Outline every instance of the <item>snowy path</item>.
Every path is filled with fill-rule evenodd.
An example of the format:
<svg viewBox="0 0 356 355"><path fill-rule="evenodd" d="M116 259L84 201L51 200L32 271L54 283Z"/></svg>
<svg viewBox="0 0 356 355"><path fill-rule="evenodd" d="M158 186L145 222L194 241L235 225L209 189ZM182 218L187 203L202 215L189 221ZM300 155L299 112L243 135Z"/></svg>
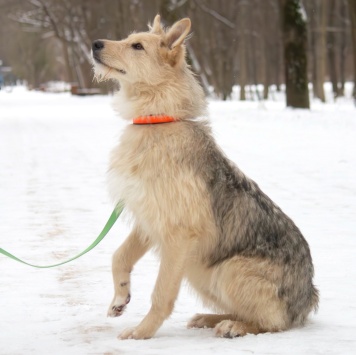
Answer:
<svg viewBox="0 0 356 355"><path fill-rule="evenodd" d="M106 319L106 311L112 296L110 263L112 254L129 230L127 224L121 219L102 243L90 253L78 260L58 268L45 270L33 269L0 256L0 354L107 354L215 354L349 354L356 351L356 112L350 101L341 101L336 104L314 104L311 112L283 109L283 102L266 102L264 108L258 108L258 103L214 102L210 103L210 113L216 138L228 155L272 197L296 222L310 243L316 270L316 283L321 293L320 309L304 328L277 334L250 335L234 340L214 338L211 330L189 330L185 328L186 321L195 313L205 311L186 287L182 290L172 316L150 341L118 341L115 336L124 328L136 325L148 310L158 265L154 255L147 255L138 264L133 273L133 298L125 314L117 319ZM70 257L87 247L97 235L111 212L112 207L106 192L105 177L108 155L125 123L115 117L110 107L110 97L77 98L64 94L44 94L17 89L12 93L0 92L0 246L32 263L47 264L58 262Z"/></svg>

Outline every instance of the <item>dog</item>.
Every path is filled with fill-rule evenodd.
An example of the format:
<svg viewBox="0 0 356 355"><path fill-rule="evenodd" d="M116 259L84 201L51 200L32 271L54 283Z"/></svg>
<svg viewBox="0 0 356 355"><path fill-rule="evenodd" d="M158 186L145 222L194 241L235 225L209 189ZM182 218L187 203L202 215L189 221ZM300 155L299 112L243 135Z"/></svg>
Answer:
<svg viewBox="0 0 356 355"><path fill-rule="evenodd" d="M114 100L114 106L122 118L131 122L124 131L118 145L112 152L108 174L109 190L115 202L122 200L134 219L132 232L113 255L112 268L115 293L107 316L120 317L131 299L130 274L136 262L150 249L155 249L160 258L160 268L152 296L152 305L148 313L136 327L125 330L118 336L122 339L147 339L152 337L172 312L183 279L187 280L206 306L211 307L217 314L197 314L188 322L188 327L213 327L217 336L230 338L242 336L248 333L279 332L304 324L309 313L318 307L318 291L313 284L314 269L308 244L294 223L260 188L226 157L213 138L209 122L203 118L207 106L203 90L186 62L185 40L191 29L190 18L181 19L168 29L163 28L158 14L148 32L133 33L121 41L97 40L92 43L92 53L95 76L100 80L114 80L119 82L120 88Z"/></svg>

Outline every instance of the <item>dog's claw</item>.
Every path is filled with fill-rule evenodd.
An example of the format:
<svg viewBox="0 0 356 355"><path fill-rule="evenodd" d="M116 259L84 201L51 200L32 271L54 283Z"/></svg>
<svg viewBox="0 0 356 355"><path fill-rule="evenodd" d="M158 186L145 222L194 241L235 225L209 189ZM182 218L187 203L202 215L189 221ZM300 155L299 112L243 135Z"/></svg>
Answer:
<svg viewBox="0 0 356 355"><path fill-rule="evenodd" d="M129 293L125 301L125 303L118 305L115 304L111 306L110 310L109 308L108 316L111 317L116 317L121 316L126 308L127 304L129 303L131 299L131 295Z"/></svg>
<svg viewBox="0 0 356 355"><path fill-rule="evenodd" d="M114 312L120 312L124 309L125 305L120 305L122 306L117 307L119 306L113 306L112 309Z"/></svg>
<svg viewBox="0 0 356 355"><path fill-rule="evenodd" d="M127 298L125 302L126 302L126 305L130 302L131 298L131 296L132 295L128 294Z"/></svg>
<svg viewBox="0 0 356 355"><path fill-rule="evenodd" d="M122 315L126 307L126 304L123 304L119 306L112 306L111 310L108 312L108 316L111 317L117 317Z"/></svg>

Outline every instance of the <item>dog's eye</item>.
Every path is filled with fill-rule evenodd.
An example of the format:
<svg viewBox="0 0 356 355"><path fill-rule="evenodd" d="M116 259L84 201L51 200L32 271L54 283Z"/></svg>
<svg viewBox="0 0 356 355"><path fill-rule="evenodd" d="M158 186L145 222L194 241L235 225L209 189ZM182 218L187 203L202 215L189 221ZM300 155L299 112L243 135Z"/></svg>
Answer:
<svg viewBox="0 0 356 355"><path fill-rule="evenodd" d="M133 45L132 43L132 48L136 50L144 50L144 48L142 44L140 43L134 43Z"/></svg>

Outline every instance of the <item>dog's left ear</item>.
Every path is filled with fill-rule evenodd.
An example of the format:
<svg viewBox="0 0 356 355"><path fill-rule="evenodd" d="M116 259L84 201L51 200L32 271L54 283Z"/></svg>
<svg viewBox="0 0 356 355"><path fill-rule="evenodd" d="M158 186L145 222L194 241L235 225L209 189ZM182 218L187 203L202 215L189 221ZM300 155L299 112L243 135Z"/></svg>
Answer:
<svg viewBox="0 0 356 355"><path fill-rule="evenodd" d="M185 18L175 23L169 30L166 35L166 40L167 46L171 49L173 49L178 46L181 45L188 34L191 28L191 22L189 18Z"/></svg>
<svg viewBox="0 0 356 355"><path fill-rule="evenodd" d="M164 34L164 31L161 25L161 18L159 14L158 13L155 17L152 27L150 24L149 26L150 32L155 34L162 35Z"/></svg>
<svg viewBox="0 0 356 355"><path fill-rule="evenodd" d="M167 50L166 57L168 62L171 66L175 66L180 64L184 61L185 55L185 47L182 45L189 32L191 27L191 22L189 18L184 18L173 25L168 31L165 36L165 43Z"/></svg>

